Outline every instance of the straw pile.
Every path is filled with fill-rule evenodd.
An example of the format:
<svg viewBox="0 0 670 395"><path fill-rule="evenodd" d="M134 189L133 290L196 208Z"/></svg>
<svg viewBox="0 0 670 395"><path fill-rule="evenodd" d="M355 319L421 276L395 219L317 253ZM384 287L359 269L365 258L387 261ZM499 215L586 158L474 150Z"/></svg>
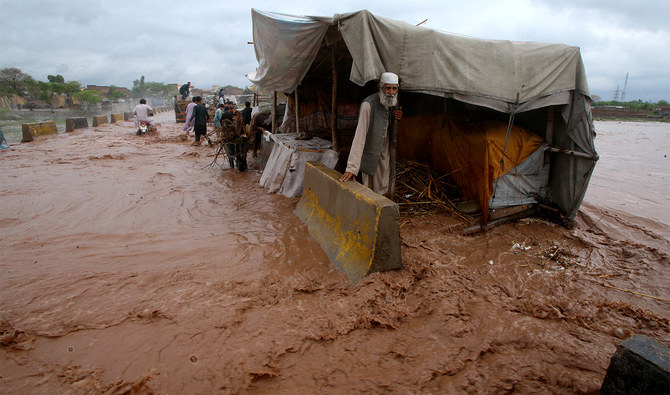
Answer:
<svg viewBox="0 0 670 395"><path fill-rule="evenodd" d="M437 174L429 165L411 161L397 161L396 166L396 180L394 202L398 203L400 213L406 215L422 215L440 212L449 214L467 220L466 216L458 211L455 204L461 200L459 189L452 182L448 174L442 175Z"/></svg>

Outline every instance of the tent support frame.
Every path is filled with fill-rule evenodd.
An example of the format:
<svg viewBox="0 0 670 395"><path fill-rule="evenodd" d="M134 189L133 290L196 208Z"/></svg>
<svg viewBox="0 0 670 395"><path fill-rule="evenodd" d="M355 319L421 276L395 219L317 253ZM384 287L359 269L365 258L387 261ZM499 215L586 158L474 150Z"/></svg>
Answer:
<svg viewBox="0 0 670 395"><path fill-rule="evenodd" d="M276 133L276 117L277 97L277 91L273 91L273 99L271 115L272 117L272 134Z"/></svg>
<svg viewBox="0 0 670 395"><path fill-rule="evenodd" d="M333 150L339 153L339 144L337 140L336 126L337 124L337 94L338 76L336 66L336 50L337 42L332 45L331 57L332 73L332 90L331 113L331 131Z"/></svg>

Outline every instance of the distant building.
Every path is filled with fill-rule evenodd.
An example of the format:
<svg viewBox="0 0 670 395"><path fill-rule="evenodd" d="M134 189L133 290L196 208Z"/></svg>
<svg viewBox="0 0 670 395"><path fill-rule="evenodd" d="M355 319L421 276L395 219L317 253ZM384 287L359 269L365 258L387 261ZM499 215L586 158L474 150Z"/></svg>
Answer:
<svg viewBox="0 0 670 395"><path fill-rule="evenodd" d="M224 95L229 96L229 95L233 95L237 96L238 95L242 95L244 92L244 90L240 88L227 86L229 87L224 87Z"/></svg>

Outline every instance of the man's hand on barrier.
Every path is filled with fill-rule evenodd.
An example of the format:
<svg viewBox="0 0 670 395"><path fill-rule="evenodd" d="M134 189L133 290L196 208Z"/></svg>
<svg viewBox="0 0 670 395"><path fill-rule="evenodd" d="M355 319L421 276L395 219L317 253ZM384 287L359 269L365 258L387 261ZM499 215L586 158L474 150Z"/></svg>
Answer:
<svg viewBox="0 0 670 395"><path fill-rule="evenodd" d="M344 182L348 181L353 178L355 177L353 173L349 172L345 172L339 180L339 181Z"/></svg>

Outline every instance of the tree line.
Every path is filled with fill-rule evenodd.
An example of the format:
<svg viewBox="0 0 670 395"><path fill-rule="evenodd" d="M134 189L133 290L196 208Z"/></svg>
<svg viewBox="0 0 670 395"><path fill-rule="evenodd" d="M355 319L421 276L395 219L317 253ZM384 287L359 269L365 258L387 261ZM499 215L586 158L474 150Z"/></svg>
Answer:
<svg viewBox="0 0 670 395"><path fill-rule="evenodd" d="M0 96L10 96L14 95L28 99L38 99L50 106L53 97L63 94L74 97L83 102L98 103L105 99L113 101L130 97L135 98L149 97L168 98L177 94L177 90L174 84L168 84L157 82L145 81L145 75L133 81L133 86L128 95L124 89L111 85L107 94L103 97L98 90L85 89L79 81L68 81L60 74L47 76L47 81L39 81L17 68L9 67L0 70Z"/></svg>
<svg viewBox="0 0 670 395"><path fill-rule="evenodd" d="M654 111L658 107L663 107L669 105L668 101L664 100L660 100L656 103L652 102L644 102L641 100L634 100L626 102L616 101L597 101L592 104L593 107L622 107L631 111Z"/></svg>

